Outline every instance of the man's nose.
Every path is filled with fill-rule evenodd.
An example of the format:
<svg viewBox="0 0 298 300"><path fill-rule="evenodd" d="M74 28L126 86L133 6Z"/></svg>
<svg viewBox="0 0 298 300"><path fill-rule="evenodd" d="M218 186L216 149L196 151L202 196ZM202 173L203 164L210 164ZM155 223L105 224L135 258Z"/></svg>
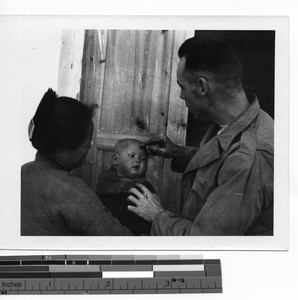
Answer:
<svg viewBox="0 0 298 300"><path fill-rule="evenodd" d="M185 100L185 98L183 92L181 90L180 94L180 98L183 100Z"/></svg>

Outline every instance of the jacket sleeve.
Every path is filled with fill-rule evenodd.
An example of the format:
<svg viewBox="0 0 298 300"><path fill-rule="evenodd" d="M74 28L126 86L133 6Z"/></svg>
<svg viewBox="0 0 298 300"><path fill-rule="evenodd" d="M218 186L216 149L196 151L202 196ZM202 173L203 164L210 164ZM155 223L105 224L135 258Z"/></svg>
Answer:
<svg viewBox="0 0 298 300"><path fill-rule="evenodd" d="M76 185L72 185L74 188L64 191L64 199L68 199L68 201L64 201L62 206L59 207L60 213L64 220L72 231L77 232L82 235L120 236L133 235L127 227L122 226L120 222L107 210L93 190L78 178L72 178L76 181Z"/></svg>
<svg viewBox="0 0 298 300"><path fill-rule="evenodd" d="M151 235L243 235L260 214L265 200L272 201L273 166L272 161L272 157L268 159L261 151L257 151L255 159L245 153L236 152L228 157L224 162L218 174L218 185L211 193L208 197L204 205L193 222L182 218L167 211L163 211L154 219L151 231Z"/></svg>
<svg viewBox="0 0 298 300"><path fill-rule="evenodd" d="M172 171L177 172L183 173L185 170L190 161L194 155L198 150L198 148L194 147L184 146L180 146L177 153L175 158L172 159L171 163L171 167Z"/></svg>

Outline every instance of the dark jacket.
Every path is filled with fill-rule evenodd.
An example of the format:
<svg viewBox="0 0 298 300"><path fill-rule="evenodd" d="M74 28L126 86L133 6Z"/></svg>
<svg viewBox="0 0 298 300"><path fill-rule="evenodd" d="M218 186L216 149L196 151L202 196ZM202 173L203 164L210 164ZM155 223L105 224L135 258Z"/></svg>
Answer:
<svg viewBox="0 0 298 300"><path fill-rule="evenodd" d="M212 125L207 132L200 145L199 149L190 147L181 147L177 157L172 160L172 170L184 172L182 180L181 212L179 216L167 211L161 211L153 221L151 235L273 235L273 145L274 139L273 130L274 124L272 118L260 109L258 101L256 97L250 107L225 129L220 135L216 135L216 126Z"/></svg>
<svg viewBox="0 0 298 300"><path fill-rule="evenodd" d="M21 169L21 235L41 235L60 236L95 235L112 236L133 235L128 228L122 226L118 220L111 215L101 202L93 190L83 181L44 157L41 154L37 153L35 161L23 165Z"/></svg>
<svg viewBox="0 0 298 300"><path fill-rule="evenodd" d="M151 192L155 193L153 186L147 181L146 181L145 177L139 178L135 178L117 177L116 168L112 167L103 173L100 177L97 186L97 190L96 192L102 202L107 208L123 225L128 227L135 235L150 235L151 226L151 222L146 221L134 213L127 210L127 205L132 205L134 204L127 199L129 195L128 190L133 187L134 187L136 183L141 183L147 187Z"/></svg>

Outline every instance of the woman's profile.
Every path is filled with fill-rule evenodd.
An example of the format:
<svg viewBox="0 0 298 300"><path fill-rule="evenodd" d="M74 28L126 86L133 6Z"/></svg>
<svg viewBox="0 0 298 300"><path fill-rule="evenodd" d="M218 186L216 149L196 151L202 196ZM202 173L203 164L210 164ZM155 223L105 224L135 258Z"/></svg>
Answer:
<svg viewBox="0 0 298 300"><path fill-rule="evenodd" d="M21 169L21 235L50 235L54 236L101 235L132 235L128 228L122 226L120 222L109 213L93 190L82 180L71 173L72 170L82 164L91 146L94 127L92 119L95 107L85 105L75 99L67 97L60 97L50 88L44 95L29 125L29 138L33 146L37 151L34 161L24 164Z"/></svg>

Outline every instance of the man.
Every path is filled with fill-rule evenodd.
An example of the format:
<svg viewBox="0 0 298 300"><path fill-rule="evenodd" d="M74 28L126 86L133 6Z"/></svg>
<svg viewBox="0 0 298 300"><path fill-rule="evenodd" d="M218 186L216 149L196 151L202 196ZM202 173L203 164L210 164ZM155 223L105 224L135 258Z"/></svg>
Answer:
<svg viewBox="0 0 298 300"><path fill-rule="evenodd" d="M135 205L129 206L129 210L152 222L151 235L273 235L273 121L270 116L260 109L258 101L255 95L246 96L241 83L242 67L238 58L231 48L221 40L194 37L185 41L180 48L178 53L180 60L177 70L177 81L182 90L180 96L195 118L209 118L213 123L202 140L199 148L188 147L175 145L164 135L153 138L143 144L155 155L161 155L167 158L172 158L172 170L184 172L182 179L181 212L177 215L164 209L158 196L148 191L145 187L140 185L130 190L132 194L129 198Z"/></svg>

